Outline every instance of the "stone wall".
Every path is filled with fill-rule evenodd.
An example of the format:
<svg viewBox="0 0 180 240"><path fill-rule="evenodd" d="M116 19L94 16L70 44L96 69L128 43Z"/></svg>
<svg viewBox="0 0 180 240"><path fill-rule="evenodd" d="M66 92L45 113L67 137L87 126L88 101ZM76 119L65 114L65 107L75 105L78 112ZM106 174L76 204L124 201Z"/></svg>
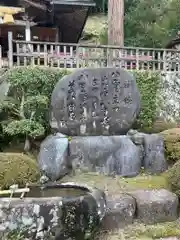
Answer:
<svg viewBox="0 0 180 240"><path fill-rule="evenodd" d="M157 94L157 104L158 108L157 109L157 116L166 121L173 121L178 122L180 118L180 72L162 72L161 75L162 80L161 83L160 87Z"/></svg>

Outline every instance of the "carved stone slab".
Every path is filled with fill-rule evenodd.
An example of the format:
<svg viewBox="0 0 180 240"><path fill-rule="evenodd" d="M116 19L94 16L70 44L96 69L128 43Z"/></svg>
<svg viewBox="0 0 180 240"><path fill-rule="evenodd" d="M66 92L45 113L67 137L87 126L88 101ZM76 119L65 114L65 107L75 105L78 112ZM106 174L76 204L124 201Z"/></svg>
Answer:
<svg viewBox="0 0 180 240"><path fill-rule="evenodd" d="M114 68L99 68L97 69L82 69L74 71L73 73L59 80L53 91L51 99L51 127L56 128L62 133L72 136L83 135L101 135L122 134L126 134L132 125L140 111L140 96L137 88L136 81L133 75L122 69Z"/></svg>

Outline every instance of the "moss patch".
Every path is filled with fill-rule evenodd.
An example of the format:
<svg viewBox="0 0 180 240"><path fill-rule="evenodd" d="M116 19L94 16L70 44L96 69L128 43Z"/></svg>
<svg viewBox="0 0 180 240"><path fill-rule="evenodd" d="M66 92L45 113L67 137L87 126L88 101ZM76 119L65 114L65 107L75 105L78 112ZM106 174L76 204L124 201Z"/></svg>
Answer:
<svg viewBox="0 0 180 240"><path fill-rule="evenodd" d="M97 235L97 239L102 240L102 239L111 240L120 240L124 239L141 240L146 240L159 239L164 238L171 237L175 236L180 237L179 220L172 222L168 222L160 224L152 225L148 225L140 224L136 223L128 226L121 230L119 230L116 232L111 232L107 234L99 233L100 237L98 236Z"/></svg>
<svg viewBox="0 0 180 240"><path fill-rule="evenodd" d="M152 124L152 129L150 129L150 133L159 133L164 131L167 130L171 129L176 128L177 124L173 122L169 122L165 121L159 119L159 120L154 121L153 126Z"/></svg>
<svg viewBox="0 0 180 240"><path fill-rule="evenodd" d="M103 190L109 195L113 194L117 194L118 192L122 192L129 191L137 189L155 189L168 188L168 185L165 176L153 176L142 174L136 177L132 178L123 178L119 177L113 178L93 173L76 173L75 176L68 176L64 178L63 177L63 182L67 181L71 181L76 182L88 184L88 185L97 187Z"/></svg>
<svg viewBox="0 0 180 240"><path fill-rule="evenodd" d="M180 196L180 160L174 164L173 167L168 170L166 174L167 176L167 180L168 184L173 192Z"/></svg>
<svg viewBox="0 0 180 240"><path fill-rule="evenodd" d="M161 133L162 137L163 135L165 146L165 151L166 157L169 163L173 163L179 160L180 160L180 128L174 128L166 130L162 132Z"/></svg>
<svg viewBox="0 0 180 240"><path fill-rule="evenodd" d="M25 186L26 183L30 183L35 182L39 179L39 172L35 160L26 155L18 153L0 153L0 188L5 189L14 184L18 184L20 186Z"/></svg>

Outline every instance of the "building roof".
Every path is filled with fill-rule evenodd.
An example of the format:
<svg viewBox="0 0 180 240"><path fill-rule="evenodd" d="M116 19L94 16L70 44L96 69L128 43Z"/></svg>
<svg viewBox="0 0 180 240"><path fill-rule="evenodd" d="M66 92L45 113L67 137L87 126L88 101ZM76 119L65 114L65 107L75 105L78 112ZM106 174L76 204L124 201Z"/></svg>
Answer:
<svg viewBox="0 0 180 240"><path fill-rule="evenodd" d="M88 16L90 8L96 5L93 0L0 0L0 5L11 6L24 7L29 18L33 22L38 26L47 27L55 27L59 28L61 37L61 41L65 42L74 43L78 42ZM23 14L18 14L14 16L14 20L20 21L24 20L23 18ZM22 21L21 24L22 26Z"/></svg>
<svg viewBox="0 0 180 240"><path fill-rule="evenodd" d="M94 6L96 6L96 3L92 0L52 0L52 1L56 6L56 4L65 5L69 5L84 6L91 6L89 7Z"/></svg>

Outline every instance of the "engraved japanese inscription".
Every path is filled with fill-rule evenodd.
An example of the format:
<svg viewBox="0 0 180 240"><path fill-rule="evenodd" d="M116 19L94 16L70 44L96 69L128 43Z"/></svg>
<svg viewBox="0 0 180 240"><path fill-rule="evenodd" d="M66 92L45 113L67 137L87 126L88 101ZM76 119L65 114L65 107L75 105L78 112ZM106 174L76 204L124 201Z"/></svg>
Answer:
<svg viewBox="0 0 180 240"><path fill-rule="evenodd" d="M52 110L51 127L56 126L60 132L71 136L82 135L99 135L122 134L126 134L132 125L140 111L140 96L136 85L136 81L133 75L122 69L112 68L100 68L96 69L86 69L78 70L60 80L55 87L51 99L51 112Z"/></svg>

